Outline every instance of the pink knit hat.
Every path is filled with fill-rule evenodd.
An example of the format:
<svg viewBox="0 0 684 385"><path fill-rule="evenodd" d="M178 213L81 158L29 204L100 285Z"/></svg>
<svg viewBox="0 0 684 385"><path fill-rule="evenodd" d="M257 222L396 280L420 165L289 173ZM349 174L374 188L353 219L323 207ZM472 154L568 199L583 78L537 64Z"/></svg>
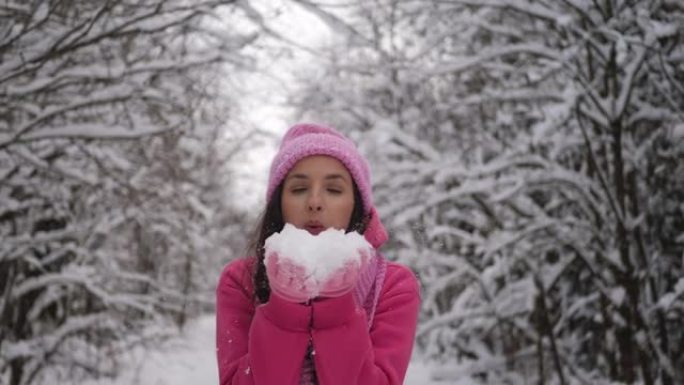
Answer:
<svg viewBox="0 0 684 385"><path fill-rule="evenodd" d="M267 193L267 202L271 199L275 190L282 182L298 161L306 157L314 155L326 155L337 159L344 164L350 173L361 195L364 212L369 218L364 235L371 245L377 248L387 240L387 233L379 219L373 203L369 166L367 162L359 153L354 143L333 128L315 124L302 123L292 126L283 137L279 150L271 163Z"/></svg>

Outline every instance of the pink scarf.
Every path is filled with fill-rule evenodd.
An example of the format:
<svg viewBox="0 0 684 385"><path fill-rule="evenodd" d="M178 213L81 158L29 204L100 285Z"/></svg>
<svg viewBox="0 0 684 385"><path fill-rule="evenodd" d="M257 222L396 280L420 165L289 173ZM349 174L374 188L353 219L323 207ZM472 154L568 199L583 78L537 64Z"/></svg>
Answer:
<svg viewBox="0 0 684 385"><path fill-rule="evenodd" d="M356 303L366 311L368 322L368 327L370 331L379 297L385 277L387 262L381 254L376 252L375 256L361 275L353 293ZM302 369L302 375L300 385L314 385L318 383L315 372L315 368L312 355L314 354L312 345L309 345Z"/></svg>

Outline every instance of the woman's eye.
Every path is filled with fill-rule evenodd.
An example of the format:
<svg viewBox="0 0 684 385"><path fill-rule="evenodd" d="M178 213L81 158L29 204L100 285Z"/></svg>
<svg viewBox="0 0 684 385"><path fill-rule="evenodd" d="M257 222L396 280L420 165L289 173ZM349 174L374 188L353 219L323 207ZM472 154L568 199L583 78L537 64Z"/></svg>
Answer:
<svg viewBox="0 0 684 385"><path fill-rule="evenodd" d="M291 189L291 192L294 194L300 194L306 191L306 188L300 187L299 188L295 188Z"/></svg>
<svg viewBox="0 0 684 385"><path fill-rule="evenodd" d="M343 190L334 188L330 188L329 187L328 192L335 195L338 195L342 193L342 191Z"/></svg>

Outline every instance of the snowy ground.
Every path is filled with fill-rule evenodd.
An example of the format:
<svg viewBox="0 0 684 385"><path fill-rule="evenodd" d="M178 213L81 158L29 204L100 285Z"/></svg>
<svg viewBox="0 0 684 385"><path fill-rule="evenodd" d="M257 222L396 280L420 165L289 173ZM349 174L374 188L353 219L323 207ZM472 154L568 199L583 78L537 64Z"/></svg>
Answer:
<svg viewBox="0 0 684 385"><path fill-rule="evenodd" d="M217 385L218 381L214 344L214 316L208 315L193 321L179 337L168 341L157 350L152 351L138 352L132 357L130 367L115 380L100 380L81 385L134 385L138 384L151 385ZM429 366L414 358L410 365L404 385L436 385L439 383L430 381L428 374Z"/></svg>

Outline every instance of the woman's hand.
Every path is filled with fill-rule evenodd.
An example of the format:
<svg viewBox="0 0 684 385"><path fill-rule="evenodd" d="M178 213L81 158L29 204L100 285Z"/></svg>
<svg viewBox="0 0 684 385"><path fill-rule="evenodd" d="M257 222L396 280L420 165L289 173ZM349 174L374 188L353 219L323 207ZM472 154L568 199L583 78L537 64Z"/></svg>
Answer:
<svg viewBox="0 0 684 385"><path fill-rule="evenodd" d="M307 275L306 268L286 257L282 257L276 253L272 253L266 256L266 270L272 292L289 301L297 303L305 302L317 296L326 297L339 297L351 291L356 285L360 272L366 268L370 258L367 250L358 249L358 259L349 261L335 270L322 282L318 281L311 275Z"/></svg>
<svg viewBox="0 0 684 385"><path fill-rule="evenodd" d="M266 270L269 283L272 292L291 302L299 303L304 302L312 298L318 294L318 284L312 276L307 276L305 267L294 262L290 259L281 257L276 253L271 253L265 257Z"/></svg>
<svg viewBox="0 0 684 385"><path fill-rule="evenodd" d="M353 290L358 280L359 275L366 267L369 261L368 251L366 250L358 249L359 256L358 260L347 261L343 266L335 270L325 281L321 283L321 288L319 294L322 297L339 297Z"/></svg>

